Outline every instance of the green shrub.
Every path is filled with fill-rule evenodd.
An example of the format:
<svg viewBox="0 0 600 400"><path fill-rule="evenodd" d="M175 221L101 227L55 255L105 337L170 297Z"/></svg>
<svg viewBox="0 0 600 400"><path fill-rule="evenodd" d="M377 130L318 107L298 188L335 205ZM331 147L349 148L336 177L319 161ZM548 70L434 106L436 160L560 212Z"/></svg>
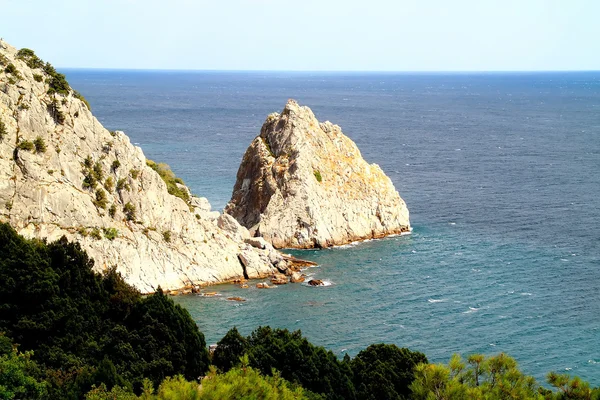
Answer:
<svg viewBox="0 0 600 400"><path fill-rule="evenodd" d="M23 140L18 143L17 148L20 150L29 151L33 151L35 147L34 143L30 141L26 140Z"/></svg>
<svg viewBox="0 0 600 400"><path fill-rule="evenodd" d="M114 218L114 217L116 213L116 205L114 204L112 204L109 209L108 212L110 216L110 217Z"/></svg>
<svg viewBox="0 0 600 400"><path fill-rule="evenodd" d="M13 75L14 78L18 80L22 79L22 77L16 67L11 63L10 63L5 67L4 71L9 74Z"/></svg>
<svg viewBox="0 0 600 400"><path fill-rule="evenodd" d="M23 353L19 352L9 338L0 333L0 399L39 399L44 398L47 394L47 383L39 380L40 376L39 366L30 358L34 355L31 351Z"/></svg>
<svg viewBox="0 0 600 400"><path fill-rule="evenodd" d="M262 137L261 138L265 146L269 153L272 157L275 157L275 155L271 148L270 144L267 140L266 138Z"/></svg>
<svg viewBox="0 0 600 400"><path fill-rule="evenodd" d="M319 170L314 170L313 172L316 179L320 184L322 182L322 178L321 174Z"/></svg>
<svg viewBox="0 0 600 400"><path fill-rule="evenodd" d="M95 229L94 227L90 233L90 236L95 239L98 240L102 239L102 237L100 231L96 226Z"/></svg>
<svg viewBox="0 0 600 400"><path fill-rule="evenodd" d="M105 180L104 184L104 188L108 191L106 192L112 193L113 191L114 185L114 181L111 175Z"/></svg>
<svg viewBox="0 0 600 400"><path fill-rule="evenodd" d="M43 80L43 79L42 75L38 74L33 74L34 80L37 82L42 82Z"/></svg>
<svg viewBox="0 0 600 400"><path fill-rule="evenodd" d="M0 121L0 143L8 133L6 129L6 127L5 123L1 120Z"/></svg>
<svg viewBox="0 0 600 400"><path fill-rule="evenodd" d="M63 112L60 110L58 101L56 99L52 99L54 100L47 106L47 109L50 114L54 120L56 124L64 124L66 118Z"/></svg>
<svg viewBox="0 0 600 400"><path fill-rule="evenodd" d="M132 169L130 170L130 174L132 178L133 180L134 178L134 180L138 178L140 171L136 169Z"/></svg>
<svg viewBox="0 0 600 400"><path fill-rule="evenodd" d="M48 80L49 88L47 92L49 94L60 94L66 96L68 95L71 89L64 75L57 72L54 67L50 63L46 63L43 68L45 73L49 76Z"/></svg>
<svg viewBox="0 0 600 400"><path fill-rule="evenodd" d="M111 168L114 172L115 171L120 167L120 162L119 160L115 160L112 163Z"/></svg>
<svg viewBox="0 0 600 400"><path fill-rule="evenodd" d="M77 231L81 236L86 237L89 235L88 229L84 227L79 227Z"/></svg>
<svg viewBox="0 0 600 400"><path fill-rule="evenodd" d="M94 176L91 171L87 170L89 171L84 171L85 174L84 179L82 185L84 189L95 189L97 184L97 182Z"/></svg>
<svg viewBox="0 0 600 400"><path fill-rule="evenodd" d="M85 104L89 111L90 110L91 112L91 107L89 103L78 91L74 91L73 94L73 96L81 101Z"/></svg>
<svg viewBox="0 0 600 400"><path fill-rule="evenodd" d="M131 202L129 202L124 205L123 211L128 221L134 221L135 219L136 208L135 207Z"/></svg>
<svg viewBox="0 0 600 400"><path fill-rule="evenodd" d="M295 386L281 378L280 373L272 372L273 376L264 376L257 370L248 366L248 356L241 358L241 367L233 369L224 374L218 375L215 368L211 369L208 375L202 382L200 396L196 397L194 391L198 392L198 386L186 383L180 379L174 382L167 380L160 386L172 387L172 393L185 393L188 397L163 397L167 399L195 399L206 400L239 399L284 400L310 399L301 387ZM159 397L162 392L159 388ZM314 395L312 398L321 398Z"/></svg>
<svg viewBox="0 0 600 400"><path fill-rule="evenodd" d="M85 395L85 400L137 400L140 398L127 389L120 386L113 386L112 389L108 390L105 383L102 383L98 386L94 385L90 391Z"/></svg>
<svg viewBox="0 0 600 400"><path fill-rule="evenodd" d="M116 187L117 191L121 191L124 189L128 191L132 190L131 189L130 186L125 178L118 179Z"/></svg>
<svg viewBox="0 0 600 400"><path fill-rule="evenodd" d="M110 239L108 240L113 240L118 237L118 231L116 228L112 228L112 227L110 228L104 228L104 234L105 238Z"/></svg>
<svg viewBox="0 0 600 400"><path fill-rule="evenodd" d="M104 174L102 166L100 162L96 162L93 167L92 174L93 172L94 178L98 181L102 181L104 177Z"/></svg>
<svg viewBox="0 0 600 400"><path fill-rule="evenodd" d="M162 234L163 238L167 243L171 242L171 231L163 231Z"/></svg>
<svg viewBox="0 0 600 400"><path fill-rule="evenodd" d="M188 191L184 189L177 186L177 184L184 184L182 179L177 177L166 163L160 163L158 164L151 160L147 160L146 163L149 167L156 171L165 183L167 186L168 193L182 199L189 205L191 201L190 195Z"/></svg>
<svg viewBox="0 0 600 400"><path fill-rule="evenodd" d="M36 55L35 55L34 51L26 48L21 48L17 53L17 58L23 60L27 64L29 68L33 69L44 68L44 62Z"/></svg>
<svg viewBox="0 0 600 400"><path fill-rule="evenodd" d="M96 190L95 195L95 199L93 202L95 206L99 208L106 209L107 203L108 202L106 192L101 188L100 188Z"/></svg>
<svg viewBox="0 0 600 400"><path fill-rule="evenodd" d="M36 153L45 153L47 149L44 139L40 136L37 136L33 143L34 144Z"/></svg>
<svg viewBox="0 0 600 400"><path fill-rule="evenodd" d="M9 60L5 55L0 53L0 66L4 66L8 65L10 61Z"/></svg>
<svg viewBox="0 0 600 400"><path fill-rule="evenodd" d="M93 164L93 160L90 154L84 159L84 163L83 163L86 168L92 168Z"/></svg>

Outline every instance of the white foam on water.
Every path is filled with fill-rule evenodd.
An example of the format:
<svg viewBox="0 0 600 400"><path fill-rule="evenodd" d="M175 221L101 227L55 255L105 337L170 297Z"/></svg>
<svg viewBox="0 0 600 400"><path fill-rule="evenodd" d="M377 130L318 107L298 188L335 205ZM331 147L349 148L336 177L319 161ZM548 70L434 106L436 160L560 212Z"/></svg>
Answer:
<svg viewBox="0 0 600 400"><path fill-rule="evenodd" d="M427 300L430 303L439 303L444 302L447 300L445 299L431 299L431 298Z"/></svg>
<svg viewBox="0 0 600 400"><path fill-rule="evenodd" d="M463 314L467 314L472 313L479 311L480 308L469 307L469 310L467 311L462 312Z"/></svg>
<svg viewBox="0 0 600 400"><path fill-rule="evenodd" d="M521 293L520 294L520 295L527 296L532 296L532 293L527 292L523 292Z"/></svg>

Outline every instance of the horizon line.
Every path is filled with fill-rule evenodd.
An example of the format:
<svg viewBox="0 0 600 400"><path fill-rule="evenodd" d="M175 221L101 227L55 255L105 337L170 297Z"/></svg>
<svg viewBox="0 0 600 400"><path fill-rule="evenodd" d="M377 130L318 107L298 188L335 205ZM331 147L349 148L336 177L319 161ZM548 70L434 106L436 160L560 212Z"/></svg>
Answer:
<svg viewBox="0 0 600 400"><path fill-rule="evenodd" d="M243 69L182 69L176 68L172 69L168 68L125 68L103 67L56 67L57 69L66 70L110 71L137 72L205 72L216 73L220 72L241 73L337 73L360 74L451 74L488 73L571 73L600 72L600 69L575 69L521 70L289 70L283 69L279 70Z"/></svg>

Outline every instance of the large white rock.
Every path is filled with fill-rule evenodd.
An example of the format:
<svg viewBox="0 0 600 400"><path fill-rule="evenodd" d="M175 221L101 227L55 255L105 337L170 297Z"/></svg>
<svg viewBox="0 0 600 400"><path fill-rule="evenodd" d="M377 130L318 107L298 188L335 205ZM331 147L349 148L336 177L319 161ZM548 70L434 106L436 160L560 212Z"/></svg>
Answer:
<svg viewBox="0 0 600 400"><path fill-rule="evenodd" d="M238 256L242 253L248 261L251 277L269 276L282 256L246 245L243 240L245 228L238 229L241 233L234 235L219 228L216 221L219 213L210 211L210 204L204 199L193 199L193 204L188 205L180 198L170 195L164 182L155 171L146 165L146 159L141 149L133 145L123 132L108 132L71 90L67 96L48 94L47 76L42 69L30 69L24 60L16 59L17 50L0 40L0 64L13 63L21 78L3 71L7 65L0 65L0 120L5 124L6 134L0 141L0 221L10 223L19 233L28 237L45 238L52 241L65 235L68 239L78 241L95 261L97 271L115 264L128 282L146 293L161 285L163 289L175 289L195 284L224 282L244 277L244 268ZM107 204L106 209L95 206L95 191L84 188L84 160L88 157L102 169L104 177L96 189L101 189L109 176L113 182L112 191L105 190ZM45 142L46 152L19 150L17 144L24 141L33 141L39 137ZM55 98L56 109L64 115L64 123L57 122L50 111ZM133 220L127 220L124 208L128 202L136 208ZM107 239L104 231L112 228L118 230L118 237L112 240ZM124 188L118 190L114 187L120 179ZM116 212L112 217L107 210L114 205ZM100 233L95 239L90 233ZM120 166L112 168L116 160Z"/></svg>
<svg viewBox="0 0 600 400"><path fill-rule="evenodd" d="M259 136L255 138L245 153L239 169L231 200L224 211L250 230L252 236L261 236L277 248L302 248L325 247L371 238L377 238L410 231L409 211L391 181L376 164L368 164L362 157L355 143L341 132L340 127L329 122L319 123L309 108L299 106L294 100L289 100L281 114L274 113L268 116Z"/></svg>

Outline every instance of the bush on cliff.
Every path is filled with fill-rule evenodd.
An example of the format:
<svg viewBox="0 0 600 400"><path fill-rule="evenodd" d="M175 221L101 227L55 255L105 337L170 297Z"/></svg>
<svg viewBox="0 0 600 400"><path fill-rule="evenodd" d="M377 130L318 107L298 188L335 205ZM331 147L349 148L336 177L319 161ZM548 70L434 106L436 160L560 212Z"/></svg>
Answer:
<svg viewBox="0 0 600 400"><path fill-rule="evenodd" d="M177 184L185 185L182 179L177 177L171 169L168 164L164 163L158 163L158 164L151 160L147 160L146 163L148 166L158 173L167 186L168 193L184 200L188 205L190 202L190 196L187 190L180 188Z"/></svg>
<svg viewBox="0 0 600 400"><path fill-rule="evenodd" d="M93 262L78 244L69 242L64 238L50 244L37 240L27 240L20 236L7 224L0 224L0 309L0 329L24 351L34 351L32 359L40 365L49 384L50 398L79 398L91 388L92 384L123 385L139 390L144 377L149 378L157 387L165 377L181 374L188 379L194 379L204 374L208 367L208 356L203 336L186 310L177 305L159 290L153 295L143 297L123 280L114 268L101 275L92 270Z"/></svg>

